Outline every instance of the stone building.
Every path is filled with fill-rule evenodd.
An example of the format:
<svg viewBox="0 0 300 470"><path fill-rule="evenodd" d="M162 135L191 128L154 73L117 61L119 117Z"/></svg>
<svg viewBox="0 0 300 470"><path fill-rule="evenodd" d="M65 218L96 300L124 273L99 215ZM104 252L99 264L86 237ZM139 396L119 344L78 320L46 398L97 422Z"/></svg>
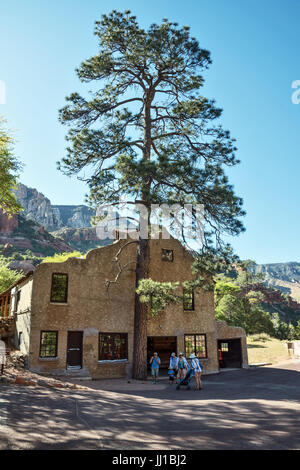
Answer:
<svg viewBox="0 0 300 470"><path fill-rule="evenodd" d="M15 316L15 343L28 358L27 365L32 371L89 376L96 378L130 376L133 353L136 243L129 244L125 247L126 240L119 240L113 244L90 251L85 259L79 258L71 258L62 263L42 263L31 273L16 283L4 296L10 295L10 314ZM242 330L223 326L219 328L220 337L214 313L214 301L213 292L197 289L193 292L184 292L184 299L182 303L167 306L164 311L148 319L148 358L155 350L159 353L163 367L167 368L171 352L182 352L187 356L200 350L205 373L216 373L220 370L218 344L221 349L230 335L239 341L239 347L234 343L235 367L247 367L247 352L244 347L245 334ZM191 268L193 257L176 239L150 239L150 262L149 277L156 281L180 282L193 279ZM115 260L118 252L121 265L126 267L118 277L119 269ZM112 282L107 288L107 281L114 281L117 276L117 282ZM226 348L231 348L229 341Z"/></svg>

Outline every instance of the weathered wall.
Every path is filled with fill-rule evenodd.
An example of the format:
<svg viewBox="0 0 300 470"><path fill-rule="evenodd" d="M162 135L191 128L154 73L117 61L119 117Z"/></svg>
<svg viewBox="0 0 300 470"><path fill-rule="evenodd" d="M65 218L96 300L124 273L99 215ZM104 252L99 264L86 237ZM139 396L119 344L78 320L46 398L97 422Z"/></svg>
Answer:
<svg viewBox="0 0 300 470"><path fill-rule="evenodd" d="M40 370L66 370L67 340L67 330L79 330L84 332L83 345L83 365L95 378L107 376L107 363L98 363L98 332L128 332L128 359L132 360L134 300L135 284L135 272L131 270L124 271L116 284L111 284L107 292L105 284L107 280L113 280L118 272L116 264L112 261L120 247L119 243L91 251L87 256L86 260L74 258L64 263L40 264L34 273L32 336L30 351L30 367ZM67 304L50 303L50 293L52 274L55 272L67 273L69 277L68 300ZM39 358L40 330L58 330L58 356L55 360ZM129 245L120 257L121 263L125 264L130 260L136 260L135 245ZM123 375L125 365L121 363L110 363L111 375Z"/></svg>
<svg viewBox="0 0 300 470"><path fill-rule="evenodd" d="M33 284L33 278L31 277L18 285L15 289L16 293L12 297L12 311L11 313L15 315L16 328L15 331L15 346L18 347L20 346L20 351L28 356L29 352L30 338L31 324L31 308ZM16 294L18 290L20 293L20 299L17 305L16 301ZM18 342L19 340L19 335L22 331L22 342L19 346Z"/></svg>
<svg viewBox="0 0 300 470"><path fill-rule="evenodd" d="M241 339L242 357L242 368L248 368L248 363L247 340L246 333L243 328L230 326L224 321L217 321L216 324L217 331L217 335L218 339L232 339L239 338Z"/></svg>
<svg viewBox="0 0 300 470"><path fill-rule="evenodd" d="M204 367L203 374L207 373L218 372L219 368L217 354L217 344L215 328L214 301L213 292L197 289L194 294L194 311L185 311L182 303L167 306L164 312L155 317L150 319L148 325L148 336L177 336L177 352L184 351L184 334L206 334L207 346L207 359L200 359ZM177 240L171 239L167 240L152 240L151 245L151 259L149 276L154 280L166 282L169 281L173 282L191 280L194 278L191 269L193 258ZM162 249L174 250L174 258L173 262L162 261ZM182 289L180 286L178 293L182 296Z"/></svg>
<svg viewBox="0 0 300 470"><path fill-rule="evenodd" d="M41 371L65 371L67 356L67 332L74 330L83 331L83 367L95 378L129 375L133 352L134 304L135 292L135 268L134 264L121 274L116 284L111 284L108 292L105 285L107 280L113 280L119 271L113 260L120 247L126 241L121 241L112 245L91 251L86 260L74 258L62 263L42 264L38 266L34 274L30 354L30 368ZM195 293L195 311L184 311L182 304L168 306L163 313L154 318L149 318L148 329L148 336L177 336L177 351L184 350L184 334L206 334L208 358L201 360L204 366L204 374L219 371L217 352L217 339L215 325L213 293L199 290ZM150 248L150 275L154 280L167 281L182 281L193 278L190 266L193 259L177 240L152 240ZM128 333L128 362L98 362L98 332ZM50 303L50 295L52 273L67 273L69 277L68 300L66 304ZM40 337L41 330L58 330L58 351L57 358L45 359L39 358ZM136 244L130 244L120 255L121 265L136 260ZM166 262L161 259L161 248L174 250L174 262Z"/></svg>

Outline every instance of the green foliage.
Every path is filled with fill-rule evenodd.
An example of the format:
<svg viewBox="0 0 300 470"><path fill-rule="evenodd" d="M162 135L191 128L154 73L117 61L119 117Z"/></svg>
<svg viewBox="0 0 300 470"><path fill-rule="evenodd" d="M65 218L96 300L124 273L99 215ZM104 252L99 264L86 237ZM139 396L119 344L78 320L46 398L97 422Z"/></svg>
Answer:
<svg viewBox="0 0 300 470"><path fill-rule="evenodd" d="M223 111L200 93L204 83L203 73L211 63L210 52L200 47L198 41L190 35L189 27L181 27L165 19L161 24L152 24L147 31L138 25L136 18L128 12L122 13L114 10L96 23L95 34L99 42L97 54L83 62L77 70L77 75L82 82L95 84L94 89L85 97L75 93L66 98L67 104L60 112L60 122L69 126L67 154L58 165L66 175L78 175L81 179L83 171L89 168L90 177L86 179L90 189L90 202L96 204L118 202L120 196L126 194L132 199L142 200L145 204L156 203L205 205L205 221L209 228L205 235L206 247L214 232L218 243L223 232L233 235L239 234L244 229L239 217L244 216L241 199L235 195L224 172L224 166L230 167L237 164L235 142L228 131L223 129L218 121Z"/></svg>
<svg viewBox="0 0 300 470"><path fill-rule="evenodd" d="M247 342L249 343L254 342L258 342L258 341L262 342L266 342L271 340L271 336L265 333L258 333L260 334L249 335L247 338Z"/></svg>
<svg viewBox="0 0 300 470"><path fill-rule="evenodd" d="M148 303L151 307L150 313L154 316L160 311L164 310L167 305L171 303L177 303L182 302L182 296L180 296L175 293L178 288L179 284L178 282L157 282L150 279L144 279L139 282L139 285L136 292L139 296L141 303Z"/></svg>
<svg viewBox="0 0 300 470"><path fill-rule="evenodd" d="M0 257L0 293L5 291L6 290L15 282L23 276L19 273L8 268L8 264L6 260L2 257Z"/></svg>
<svg viewBox="0 0 300 470"><path fill-rule="evenodd" d="M123 13L114 10L95 23L95 35L99 42L97 54L81 63L76 72L81 82L92 84L92 91L83 96L75 92L66 98L67 104L59 113L61 123L69 126L67 154L58 164L59 169L69 176L76 175L88 183L90 190L89 202L93 205L118 203L120 198L125 195L129 201L139 200L148 207L152 204L204 205L207 229L194 266L195 281L187 283L189 288L213 289L212 276L232 261L231 248L221 240L221 234L237 235L244 230L241 218L245 214L242 208L242 201L234 192L225 173L225 168L237 165L235 141L228 130L223 129L219 121L222 111L213 100L206 98L201 92L204 82L203 74L211 63L210 53L201 47L196 39L190 35L189 27L163 20L161 24L152 24L147 30L140 27L135 17L128 10ZM177 300L172 283L159 283L144 278L138 288L141 302L151 303L153 315L162 309L166 304ZM192 220L197 224L195 212L191 211Z"/></svg>
<svg viewBox="0 0 300 470"><path fill-rule="evenodd" d="M273 324L275 332L275 337L281 340L286 340L290 341L293 339L297 339L298 331L296 326L296 328L290 323L283 322L280 318L278 314L279 313L274 313L272 317ZM299 322L298 325L300 324Z"/></svg>
<svg viewBox="0 0 300 470"><path fill-rule="evenodd" d="M0 209L9 214L14 214L19 212L23 208L17 203L17 199L12 191L16 186L18 173L21 169L21 165L17 159L13 154L12 147L13 141L4 126L5 122L3 118L0 117Z"/></svg>
<svg viewBox="0 0 300 470"><path fill-rule="evenodd" d="M264 295L260 292L252 289L253 285L257 284L258 280L257 276L247 270L251 267L248 261L247 264L242 263L243 271L239 271L235 279L225 277L220 275L216 278L215 291L215 310L217 319L225 321L230 325L243 327L247 334L251 334L266 333L270 335L274 335L274 328L270 314L262 308L262 303L264 299Z"/></svg>
<svg viewBox="0 0 300 470"><path fill-rule="evenodd" d="M52 256L48 256L43 259L42 263L61 263L65 261L70 258L84 258L87 256L77 251L75 251L70 253L57 253Z"/></svg>

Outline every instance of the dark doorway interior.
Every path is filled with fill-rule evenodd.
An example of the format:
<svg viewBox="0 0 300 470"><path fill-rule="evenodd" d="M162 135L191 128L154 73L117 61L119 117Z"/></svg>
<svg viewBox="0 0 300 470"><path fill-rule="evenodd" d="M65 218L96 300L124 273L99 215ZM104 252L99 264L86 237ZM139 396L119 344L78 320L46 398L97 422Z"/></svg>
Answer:
<svg viewBox="0 0 300 470"><path fill-rule="evenodd" d="M73 369L78 369L82 368L82 351L83 335L83 331L68 331L67 354L67 368L70 369L75 368Z"/></svg>
<svg viewBox="0 0 300 470"><path fill-rule="evenodd" d="M218 340L218 348L219 364L221 368L242 368L242 358L241 341L240 337L235 339L222 339Z"/></svg>
<svg viewBox="0 0 300 470"><path fill-rule="evenodd" d="M157 352L161 360L161 364L160 368L167 369L169 366L170 357L172 352L177 353L177 336L149 336L147 339L147 358L148 366L151 357L155 351Z"/></svg>

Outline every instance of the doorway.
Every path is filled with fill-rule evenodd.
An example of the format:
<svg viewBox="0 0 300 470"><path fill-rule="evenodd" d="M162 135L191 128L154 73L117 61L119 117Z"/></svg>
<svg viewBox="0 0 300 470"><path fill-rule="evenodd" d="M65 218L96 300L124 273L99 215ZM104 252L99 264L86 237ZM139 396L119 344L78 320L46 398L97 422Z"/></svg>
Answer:
<svg viewBox="0 0 300 470"><path fill-rule="evenodd" d="M83 335L83 331L68 331L67 348L67 369L82 369L82 355Z"/></svg>
<svg viewBox="0 0 300 470"><path fill-rule="evenodd" d="M170 357L172 352L175 352L177 354L177 336L149 336L147 339L147 359L148 367L150 367L149 364L150 359L154 352L157 352L160 358L161 362L160 368L165 369L169 368Z"/></svg>
<svg viewBox="0 0 300 470"><path fill-rule="evenodd" d="M235 339L218 339L218 350L219 364L220 368L242 368L242 354L241 341L240 337Z"/></svg>

